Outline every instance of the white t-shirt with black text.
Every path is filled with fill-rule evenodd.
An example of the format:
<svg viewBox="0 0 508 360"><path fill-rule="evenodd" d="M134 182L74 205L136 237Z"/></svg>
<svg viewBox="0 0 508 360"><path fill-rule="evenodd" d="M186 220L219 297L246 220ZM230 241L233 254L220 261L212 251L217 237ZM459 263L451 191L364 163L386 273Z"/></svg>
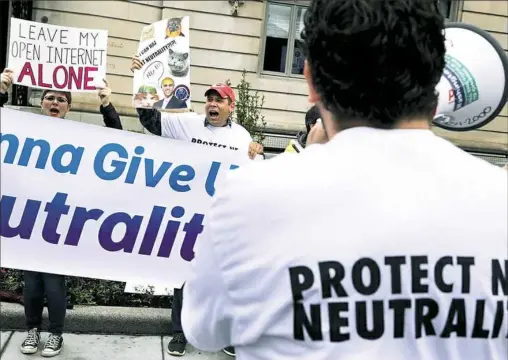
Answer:
<svg viewBox="0 0 508 360"><path fill-rule="evenodd" d="M204 231L198 242L192 266L194 272L184 287L182 321L184 333L191 344L204 351L217 351L226 346L235 346L238 360L505 360L508 353L508 179L507 172L465 152L427 130L380 130L365 128L352 128L339 133L327 144L310 146L298 155L286 154L230 172L223 188L217 189Z"/></svg>
<svg viewBox="0 0 508 360"><path fill-rule="evenodd" d="M161 112L161 136L173 139L187 141L205 146L224 148L241 151L247 154L249 146L252 141L252 138L246 129L234 122L229 125L221 127L217 127L210 125L205 125L205 115L194 113L182 113L174 114Z"/></svg>

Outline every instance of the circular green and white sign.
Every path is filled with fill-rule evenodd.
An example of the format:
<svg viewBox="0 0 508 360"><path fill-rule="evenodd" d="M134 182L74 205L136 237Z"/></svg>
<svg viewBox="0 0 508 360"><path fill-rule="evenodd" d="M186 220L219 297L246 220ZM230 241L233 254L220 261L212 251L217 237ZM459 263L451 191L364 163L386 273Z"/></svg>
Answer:
<svg viewBox="0 0 508 360"><path fill-rule="evenodd" d="M440 81L436 88L439 94L439 100L435 116L433 120L434 125L452 131L465 131L477 129L485 125L496 117L506 103L508 96L508 59L502 47L489 33L470 24L458 23L448 23L445 30L446 44L446 64Z"/></svg>

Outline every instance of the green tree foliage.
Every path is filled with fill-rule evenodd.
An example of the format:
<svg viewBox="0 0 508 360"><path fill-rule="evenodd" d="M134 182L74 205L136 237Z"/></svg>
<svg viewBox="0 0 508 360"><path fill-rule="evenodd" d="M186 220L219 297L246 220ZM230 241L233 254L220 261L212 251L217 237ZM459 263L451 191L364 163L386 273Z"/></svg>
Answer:
<svg viewBox="0 0 508 360"><path fill-rule="evenodd" d="M264 105L264 95L260 95L258 91L251 89L251 84L246 79L246 70L244 69L242 73L242 78L237 87L238 95L235 110L236 118L236 122L244 127L251 135L255 142L262 143L265 138L264 131L266 127L266 123L264 115L262 113L262 109Z"/></svg>
<svg viewBox="0 0 508 360"><path fill-rule="evenodd" d="M172 297L166 296L155 296L153 287L136 288L140 293L136 294L124 293L125 283L121 282L75 277L66 277L66 282L68 293L68 300L71 305L89 305L112 306L137 307L170 308L172 304ZM1 269L0 276L0 292L5 292L14 295L23 295L23 289L24 283L22 271L11 269Z"/></svg>

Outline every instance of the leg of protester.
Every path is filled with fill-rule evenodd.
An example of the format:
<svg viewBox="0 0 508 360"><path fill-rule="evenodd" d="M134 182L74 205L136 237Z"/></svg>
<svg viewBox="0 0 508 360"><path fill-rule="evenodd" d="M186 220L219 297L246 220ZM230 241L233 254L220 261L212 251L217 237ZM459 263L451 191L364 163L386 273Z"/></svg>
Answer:
<svg viewBox="0 0 508 360"><path fill-rule="evenodd" d="M24 295L24 301L25 319L28 330L28 334L22 344L20 349L23 354L32 354L37 352L40 339L40 331L42 323L42 315L44 300L44 285L41 273L26 271L24 273L24 287L23 291Z"/></svg>
<svg viewBox="0 0 508 360"><path fill-rule="evenodd" d="M41 355L49 357L58 355L62 351L63 339L62 334L64 326L67 303L67 294L66 290L65 277L61 275L49 274L43 274L44 287L47 298L49 321L50 322L49 329L50 334Z"/></svg>
<svg viewBox="0 0 508 360"><path fill-rule="evenodd" d="M172 310L172 319L171 317L173 337L169 343L167 348L167 352L171 355L176 356L183 356L185 352L187 341L183 332L181 321L181 316L183 296L183 286L181 289L175 288L174 290Z"/></svg>

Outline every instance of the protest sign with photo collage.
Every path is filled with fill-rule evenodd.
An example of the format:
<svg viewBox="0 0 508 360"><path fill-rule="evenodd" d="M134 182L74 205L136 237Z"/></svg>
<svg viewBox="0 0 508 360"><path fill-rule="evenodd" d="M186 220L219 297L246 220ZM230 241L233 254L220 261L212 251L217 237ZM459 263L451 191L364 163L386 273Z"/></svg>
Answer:
<svg viewBox="0 0 508 360"><path fill-rule="evenodd" d="M190 107L191 100L190 87L190 62L189 39L189 17L184 17L161 20L143 28L137 54L143 66L140 70L134 72L133 89L133 106L137 108L152 108L169 111L187 111Z"/></svg>

